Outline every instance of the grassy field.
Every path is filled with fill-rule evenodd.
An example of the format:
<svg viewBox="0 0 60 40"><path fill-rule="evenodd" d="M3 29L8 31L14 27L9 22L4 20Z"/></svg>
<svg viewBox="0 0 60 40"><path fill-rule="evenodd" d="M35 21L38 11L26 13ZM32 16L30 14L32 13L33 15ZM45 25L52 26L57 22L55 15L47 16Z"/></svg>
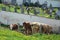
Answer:
<svg viewBox="0 0 60 40"><path fill-rule="evenodd" d="M52 17L50 17L47 13L43 13L43 10L41 8L37 8L35 9L39 9L40 13L36 16L39 16L49 18L54 19L55 18L54 13L52 13ZM6 11L9 11L10 10L10 12L14 12L14 10L15 6L11 5L10 4L10 8L6 5L2 4L0 4L0 12L2 9L2 7L6 7ZM34 15L34 12L32 8L30 11L30 15ZM18 5L19 9L17 9L17 13L21 13L21 10L19 6ZM27 14L27 11L25 6L24 9L24 13ZM56 11L57 11L57 8L53 9ZM30 8L31 8L31 7L30 6Z"/></svg>
<svg viewBox="0 0 60 40"><path fill-rule="evenodd" d="M39 34L39 33L27 36L19 32L14 31L10 30L7 28L5 27L1 27L0 25L0 40L60 40L60 35L52 34L49 35L45 34Z"/></svg>

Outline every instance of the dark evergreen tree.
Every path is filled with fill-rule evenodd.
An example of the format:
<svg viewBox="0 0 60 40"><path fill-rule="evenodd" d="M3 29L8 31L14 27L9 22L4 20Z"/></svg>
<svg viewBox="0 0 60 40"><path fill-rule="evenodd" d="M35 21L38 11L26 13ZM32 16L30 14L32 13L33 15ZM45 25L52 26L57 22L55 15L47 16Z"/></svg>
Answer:
<svg viewBox="0 0 60 40"><path fill-rule="evenodd" d="M2 0L0 0L0 3L2 3Z"/></svg>

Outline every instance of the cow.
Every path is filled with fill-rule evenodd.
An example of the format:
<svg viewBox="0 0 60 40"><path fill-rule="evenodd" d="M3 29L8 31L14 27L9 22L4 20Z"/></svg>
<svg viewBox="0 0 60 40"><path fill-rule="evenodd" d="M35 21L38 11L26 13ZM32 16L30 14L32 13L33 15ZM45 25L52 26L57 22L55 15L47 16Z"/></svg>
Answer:
<svg viewBox="0 0 60 40"><path fill-rule="evenodd" d="M31 26L32 24L32 33L41 33L50 34L52 31L52 27L50 25L42 23L36 22L32 22Z"/></svg>
<svg viewBox="0 0 60 40"><path fill-rule="evenodd" d="M43 24L43 22L40 26L41 28L41 32L47 34L53 33L52 32L52 26L51 26L47 24Z"/></svg>
<svg viewBox="0 0 60 40"><path fill-rule="evenodd" d="M10 24L9 26L11 30L16 30L17 32L19 28L18 24Z"/></svg>
<svg viewBox="0 0 60 40"><path fill-rule="evenodd" d="M31 22L23 22L23 26L25 31L24 31L26 35L28 35L32 34L32 29L30 23Z"/></svg>
<svg viewBox="0 0 60 40"><path fill-rule="evenodd" d="M31 25L32 29L32 33L35 34L35 33L39 33L40 24L37 22L32 22Z"/></svg>

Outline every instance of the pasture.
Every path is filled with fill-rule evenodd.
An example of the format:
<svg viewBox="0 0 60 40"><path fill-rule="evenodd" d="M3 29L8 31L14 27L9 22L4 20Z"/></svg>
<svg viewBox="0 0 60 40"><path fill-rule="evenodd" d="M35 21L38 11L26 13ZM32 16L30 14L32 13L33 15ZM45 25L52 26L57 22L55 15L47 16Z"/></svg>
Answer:
<svg viewBox="0 0 60 40"><path fill-rule="evenodd" d="M19 27L19 31L17 32L17 31L14 31L9 29L9 26L6 25L2 25L0 26L0 40L60 40L60 34L49 34L48 36L47 34L41 34L41 33L32 34L32 35L24 35L21 31L22 31L22 26L21 27ZM13 12L9 14L12 14L14 12L14 8L16 7L11 5L11 7L10 8L7 5L4 5L4 4L0 4L0 12L2 10L2 5L3 7L6 7L6 10L9 13L9 10L10 10L10 12ZM40 14L37 15L37 16L47 17L47 18L51 18L54 19L54 13L53 13L53 16L51 17L47 13L46 14L43 14L43 12L41 8L38 8L40 12ZM53 23L56 23L54 24L55 26L57 25L59 25L60 21L59 20L55 20L55 22L52 20L49 19L48 23L52 22L53 21L53 23L50 24L53 25ZM30 16L25 15L21 14L21 17L25 19L26 18L27 19L29 17L30 18ZM6 20L7 22L4 23L7 23L8 24L8 21L10 21L10 20L5 19L2 16L4 16L3 14L0 18L3 18L4 19L4 22ZM21 10L20 9L17 9L17 11L18 13L21 13ZM33 14L33 10L30 11L31 14L30 15L35 15ZM26 7L24 7L24 10L26 14L27 14L26 10L25 9ZM25 18L24 17L22 17L22 15L24 16L27 16L27 18L25 17ZM33 19L35 16L32 16L32 19L34 21ZM24 20L20 19L21 22ZM55 11L57 11L57 9L55 8ZM37 17L35 19L40 19ZM12 17L12 20L14 16L11 16ZM45 22L46 23L44 20L42 22ZM17 13L14 13L18 15ZM40 21L41 19L37 21ZM16 20L14 19L13 21ZM20 17L20 15L18 17ZM46 19L46 18L43 18ZM3 20L0 20L3 21ZM48 19L46 21L47 21ZM56 22L56 21L58 21ZM31 8L31 7L30 7ZM5 14L5 13L4 13ZM7 13L6 14L7 14ZM5 15L6 16L6 15ZM17 18L17 17L16 17ZM36 20L35 20L36 21ZM12 22L12 21L11 21ZM57 23L58 23L58 24ZM56 25L55 24L56 24ZM55 30L56 30L56 29Z"/></svg>
<svg viewBox="0 0 60 40"><path fill-rule="evenodd" d="M49 34L51 35L37 33L32 35L28 35L28 36L23 34L20 32L18 32L10 30L5 26L0 26L0 40L60 40L60 34L56 35L58 34Z"/></svg>

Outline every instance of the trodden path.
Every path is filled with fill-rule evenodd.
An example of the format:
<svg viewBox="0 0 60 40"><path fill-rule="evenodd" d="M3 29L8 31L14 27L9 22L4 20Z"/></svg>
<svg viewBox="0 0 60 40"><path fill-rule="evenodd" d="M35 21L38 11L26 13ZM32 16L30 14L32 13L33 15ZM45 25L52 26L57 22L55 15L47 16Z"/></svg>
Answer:
<svg viewBox="0 0 60 40"><path fill-rule="evenodd" d="M7 24L6 21L7 19L8 23L8 24L13 23L17 22L16 23L18 22L22 24L24 21L37 22L45 23L53 26L60 26L60 20L50 19L42 17L34 16L22 14L15 13L2 11L0 13L0 21L2 21L2 22Z"/></svg>

